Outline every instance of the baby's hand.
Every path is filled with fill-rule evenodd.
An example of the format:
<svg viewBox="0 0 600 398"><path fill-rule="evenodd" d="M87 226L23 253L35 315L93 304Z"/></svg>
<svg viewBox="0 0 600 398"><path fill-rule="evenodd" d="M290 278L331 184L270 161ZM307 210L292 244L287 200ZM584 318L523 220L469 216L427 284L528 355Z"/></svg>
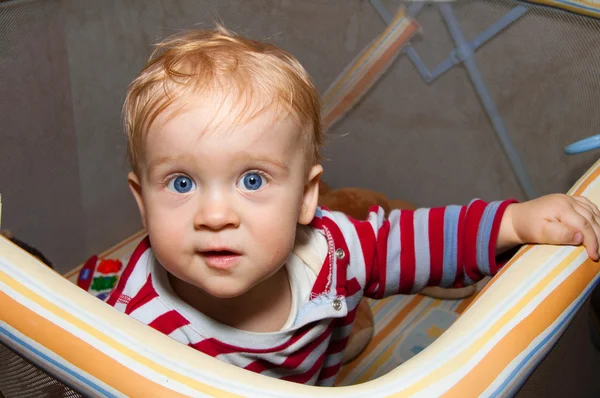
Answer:
<svg viewBox="0 0 600 398"><path fill-rule="evenodd" d="M580 196L569 196L561 194L552 194L526 202L512 204L508 206L502 219L497 242L497 253L520 244L529 243L538 243L576 245L583 243L590 258L595 261L599 260L600 224L600 212L597 206L584 197Z"/></svg>

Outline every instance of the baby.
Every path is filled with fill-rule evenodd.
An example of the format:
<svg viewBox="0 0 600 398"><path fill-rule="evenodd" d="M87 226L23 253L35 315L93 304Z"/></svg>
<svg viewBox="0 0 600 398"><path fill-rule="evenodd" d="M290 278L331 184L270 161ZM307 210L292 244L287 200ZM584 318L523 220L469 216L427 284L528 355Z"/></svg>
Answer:
<svg viewBox="0 0 600 398"><path fill-rule="evenodd" d="M307 73L292 55L271 45L241 37L221 28L192 31L171 37L159 44L148 64L130 86L124 108L132 171L127 178L149 236L138 245L118 284L107 300L108 304L179 341L216 358L248 370L294 382L327 386L333 385L361 297L382 298L396 293L413 294L428 286L457 287L471 284L498 271L495 255L522 243L583 244L592 260L598 260L599 208L581 196L551 195L524 203L471 201L470 205L391 212L387 218L381 208L373 208L367 220L359 221L317 206L319 180L323 172L319 152L322 140L319 97Z"/></svg>

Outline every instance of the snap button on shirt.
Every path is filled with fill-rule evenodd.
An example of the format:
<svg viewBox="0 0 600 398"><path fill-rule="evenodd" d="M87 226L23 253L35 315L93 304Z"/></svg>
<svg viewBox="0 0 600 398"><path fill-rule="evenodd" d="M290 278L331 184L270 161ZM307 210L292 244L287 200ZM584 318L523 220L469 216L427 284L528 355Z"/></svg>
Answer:
<svg viewBox="0 0 600 398"><path fill-rule="evenodd" d="M333 308L337 311L341 310L342 308L342 300L339 298L335 298L332 303Z"/></svg>

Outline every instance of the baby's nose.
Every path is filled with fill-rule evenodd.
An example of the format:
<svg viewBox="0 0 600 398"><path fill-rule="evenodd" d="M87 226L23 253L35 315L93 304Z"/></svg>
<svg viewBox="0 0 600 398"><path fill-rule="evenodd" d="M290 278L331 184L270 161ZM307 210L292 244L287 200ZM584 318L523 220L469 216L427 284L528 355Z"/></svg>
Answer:
<svg viewBox="0 0 600 398"><path fill-rule="evenodd" d="M205 229L218 230L230 227L237 227L239 224L239 218L236 211L233 208L228 201L224 200L224 198L215 198L215 200L209 200L202 203L199 208L194 219L194 229Z"/></svg>

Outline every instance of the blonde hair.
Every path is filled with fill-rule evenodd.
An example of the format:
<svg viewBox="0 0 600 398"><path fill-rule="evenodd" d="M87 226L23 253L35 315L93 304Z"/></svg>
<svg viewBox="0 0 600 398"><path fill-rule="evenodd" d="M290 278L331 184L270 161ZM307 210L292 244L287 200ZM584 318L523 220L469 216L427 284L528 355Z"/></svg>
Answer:
<svg viewBox="0 0 600 398"><path fill-rule="evenodd" d="M235 103L241 98L244 106L238 116L247 120L274 105L281 106L296 117L303 128L301 143L307 154L309 167L321 160L319 151L322 141L319 97L310 77L295 57L273 45L249 39L233 33L219 25L213 30L193 30L171 36L157 45L147 64L136 79L129 86L123 109L123 118L128 141L128 158L133 171L139 174L139 162L146 132L159 115L183 96L190 93L206 94L224 88L238 94ZM252 102L259 97L268 100L258 108L250 110Z"/></svg>

